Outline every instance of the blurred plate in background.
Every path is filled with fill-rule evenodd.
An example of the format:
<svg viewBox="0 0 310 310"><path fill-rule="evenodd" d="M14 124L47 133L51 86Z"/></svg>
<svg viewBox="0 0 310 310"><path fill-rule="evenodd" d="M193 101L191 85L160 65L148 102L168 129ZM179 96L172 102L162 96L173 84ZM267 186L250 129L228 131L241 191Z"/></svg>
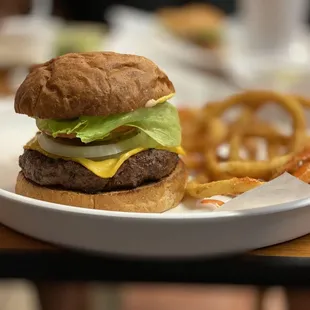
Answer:
<svg viewBox="0 0 310 310"><path fill-rule="evenodd" d="M107 11L106 18L112 26L112 29L118 29L127 33L132 37L133 37L147 45L149 44L156 49L158 53L162 53L165 57L170 58L170 61L188 64L205 68L218 69L221 65L220 56L220 52L198 46L181 39L165 30L157 18L155 14L150 13L134 8L123 6L113 6Z"/></svg>
<svg viewBox="0 0 310 310"><path fill-rule="evenodd" d="M241 88L256 88L271 89L290 92L296 82L300 83L306 75L310 75L310 32L307 28L297 34L288 51L271 55L250 52L246 47L245 30L239 17L227 17L223 23L223 39L222 46L215 50L203 48L179 38L163 28L155 14L124 6L113 6L107 13L107 18L112 27L111 37L107 44L106 49L115 49L121 52L129 52L144 55L159 63L167 64L171 67L194 67L203 70L221 70L229 81Z"/></svg>
<svg viewBox="0 0 310 310"><path fill-rule="evenodd" d="M104 49L107 51L113 51L121 53L127 53L145 56L153 61L162 69L166 72L176 89L176 96L170 101L180 105L185 103L193 105L210 100L220 100L237 90L223 80L205 72L183 61L173 54L173 44L172 46L171 53L167 54L149 32L148 20L152 19L148 13L140 15L140 11L133 10L133 16L130 12L127 19L127 8L125 8L123 13L117 9L114 13L109 16L113 21L111 30L104 43ZM139 17L135 17L136 11ZM115 14L115 19L111 18ZM141 27L137 27L140 23ZM169 48L169 44L166 46Z"/></svg>

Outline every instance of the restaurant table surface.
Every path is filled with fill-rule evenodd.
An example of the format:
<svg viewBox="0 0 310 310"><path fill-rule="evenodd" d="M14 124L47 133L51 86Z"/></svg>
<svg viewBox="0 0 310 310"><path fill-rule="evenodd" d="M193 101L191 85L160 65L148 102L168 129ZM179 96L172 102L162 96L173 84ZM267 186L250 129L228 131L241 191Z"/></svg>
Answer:
<svg viewBox="0 0 310 310"><path fill-rule="evenodd" d="M24 278L32 280L80 280L114 282L167 282L190 283L215 283L269 285L310 285L310 234L306 236L281 244L239 255L209 258L202 257L189 259L142 259L138 257L116 257L112 255L97 254L65 249L25 236L0 224L0 278Z"/></svg>

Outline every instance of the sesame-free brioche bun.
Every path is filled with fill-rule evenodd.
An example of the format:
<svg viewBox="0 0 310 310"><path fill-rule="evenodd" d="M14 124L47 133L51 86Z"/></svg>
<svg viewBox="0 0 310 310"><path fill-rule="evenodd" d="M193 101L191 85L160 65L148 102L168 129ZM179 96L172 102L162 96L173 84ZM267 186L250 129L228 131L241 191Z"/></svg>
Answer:
<svg viewBox="0 0 310 310"><path fill-rule="evenodd" d="M144 57L110 52L93 52L89 53L71 53L53 59L43 64L33 67L17 91L15 98L15 112L43 119L70 119L82 116L103 116L132 111L145 106L149 100L156 100L175 92L174 86L165 73L158 68L153 62Z"/></svg>
<svg viewBox="0 0 310 310"><path fill-rule="evenodd" d="M185 164L180 160L174 171L167 177L158 182L139 187L132 190L117 191L97 194L87 194L71 191L53 189L34 184L26 179L22 172L19 173L15 189L17 194L40 200L66 205L86 208L116 211L151 213L160 213L170 209L178 205L184 196L184 192L187 180L187 174Z"/></svg>

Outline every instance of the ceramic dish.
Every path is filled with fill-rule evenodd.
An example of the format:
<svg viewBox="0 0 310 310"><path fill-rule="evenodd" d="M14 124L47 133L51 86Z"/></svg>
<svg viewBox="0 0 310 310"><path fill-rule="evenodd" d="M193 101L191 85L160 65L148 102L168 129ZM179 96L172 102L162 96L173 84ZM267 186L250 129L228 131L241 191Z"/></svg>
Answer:
<svg viewBox="0 0 310 310"><path fill-rule="evenodd" d="M297 200L292 203L287 203L244 211L224 212L210 212L194 211L186 203L171 212L160 214L148 214L126 213L86 209L49 203L19 196L14 193L15 180L19 170L18 163L18 157L22 152L22 146L37 131L33 120L22 115L16 115L13 110L13 105L9 104L5 109L0 110L0 139L1 143L0 162L0 222L18 231L45 241L72 248L116 255L125 255L141 257L177 258L220 255L238 253L282 242L301 236L310 232L309 226L310 216L310 199Z"/></svg>

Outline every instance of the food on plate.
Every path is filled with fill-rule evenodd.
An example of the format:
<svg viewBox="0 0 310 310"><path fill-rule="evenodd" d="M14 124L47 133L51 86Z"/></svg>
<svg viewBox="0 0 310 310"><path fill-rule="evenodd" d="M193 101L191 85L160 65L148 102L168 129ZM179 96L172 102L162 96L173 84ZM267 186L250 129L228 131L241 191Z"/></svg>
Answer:
<svg viewBox="0 0 310 310"><path fill-rule="evenodd" d="M15 99L15 112L34 118L39 131L24 147L24 152L19 159L20 171L16 185L16 193L41 200L80 207L131 212L162 212L175 206L182 200L187 180L187 173L184 165L178 155L184 154L181 144L181 131L177 109L167 101L174 95L175 91L173 84L163 72L152 62L144 57L108 52L94 52L63 55L33 68L17 91Z"/></svg>
<svg viewBox="0 0 310 310"><path fill-rule="evenodd" d="M221 10L216 7L209 4L201 3L190 3L179 7L165 7L158 11L158 16L161 23L170 31L174 34L186 40L203 47L212 48L217 48L221 44L222 38L222 30L224 14Z"/></svg>
<svg viewBox="0 0 310 310"><path fill-rule="evenodd" d="M179 111L182 128L182 144L186 152L183 158L194 178L187 184L187 194L195 198L207 198L216 195L237 195L259 186L284 173L288 172L306 182L310 182L310 148L304 149L308 142L305 109L310 106L308 99L293 95L283 94L271 91L264 91L250 90L233 95L226 99L218 102L210 102L201 109L191 109L183 108ZM287 112L292 121L292 129L290 134L285 134L276 126L276 122L268 122L259 118L260 109L269 104L275 104ZM261 151L265 148L263 156ZM230 116L227 112L231 112Z"/></svg>
<svg viewBox="0 0 310 310"><path fill-rule="evenodd" d="M248 178L249 177L239 178L235 177L227 180L216 181L200 184L194 181L189 182L187 185L187 193L192 197L196 198L209 197L217 195L238 195L263 184L264 182L260 181L256 179Z"/></svg>
<svg viewBox="0 0 310 310"><path fill-rule="evenodd" d="M273 178L277 177L284 173L285 172L287 172L307 183L310 183L310 147L306 146L303 150L295 155L284 165L276 170L273 176Z"/></svg>
<svg viewBox="0 0 310 310"><path fill-rule="evenodd" d="M217 209L222 206L225 202L221 200L217 199L204 198L196 201L196 206L198 209L202 209L202 208L206 210L213 211Z"/></svg>

